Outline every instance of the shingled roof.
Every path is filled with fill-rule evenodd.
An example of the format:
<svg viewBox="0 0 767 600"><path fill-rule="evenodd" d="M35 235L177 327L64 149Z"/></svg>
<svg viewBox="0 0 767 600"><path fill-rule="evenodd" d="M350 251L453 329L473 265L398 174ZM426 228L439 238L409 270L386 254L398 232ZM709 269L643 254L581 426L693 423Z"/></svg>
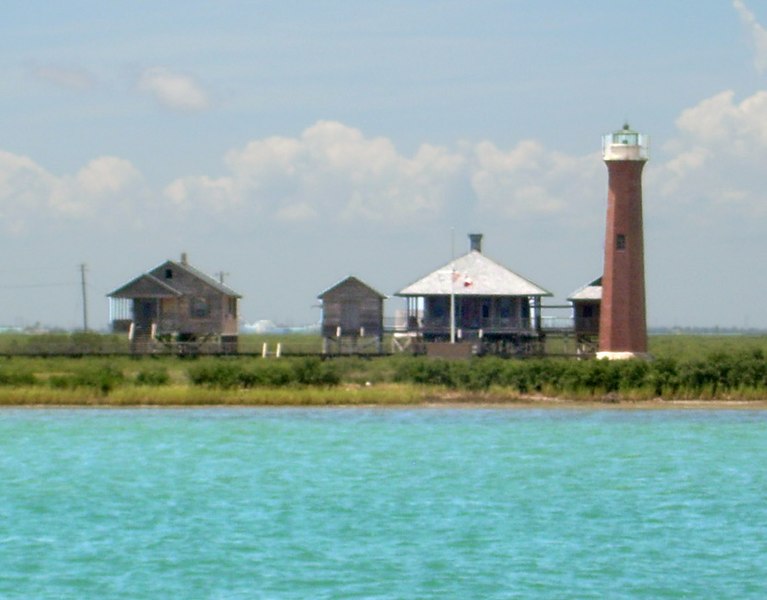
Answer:
<svg viewBox="0 0 767 600"><path fill-rule="evenodd" d="M240 298L239 294L224 284L191 266L183 258L180 262L168 260L110 293L106 296L117 298L152 297L161 297L182 296L194 292L194 289L189 289L181 279L162 279L161 275L168 269L181 270L215 290L225 295Z"/></svg>
<svg viewBox="0 0 767 600"><path fill-rule="evenodd" d="M354 276L348 276L322 292L317 297L318 299L322 299L327 295L342 287L351 285L358 286L383 299L387 299L387 296L363 282L358 278Z"/></svg>

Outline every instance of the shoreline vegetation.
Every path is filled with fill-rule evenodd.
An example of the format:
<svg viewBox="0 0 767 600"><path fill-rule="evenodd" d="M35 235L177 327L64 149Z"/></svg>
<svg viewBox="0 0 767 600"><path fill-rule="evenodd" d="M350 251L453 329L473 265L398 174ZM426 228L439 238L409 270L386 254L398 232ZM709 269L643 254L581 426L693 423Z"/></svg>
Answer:
<svg viewBox="0 0 767 600"><path fill-rule="evenodd" d="M194 407L199 406L449 406L565 407L592 406L638 408L688 407L767 408L767 336L732 337L682 336L651 337L652 361L602 361L559 358L503 359L490 356L465 360L446 360L404 355L369 358L343 356L324 361L317 357L234 357L122 356L38 357L14 355L0 357L0 406Z"/></svg>

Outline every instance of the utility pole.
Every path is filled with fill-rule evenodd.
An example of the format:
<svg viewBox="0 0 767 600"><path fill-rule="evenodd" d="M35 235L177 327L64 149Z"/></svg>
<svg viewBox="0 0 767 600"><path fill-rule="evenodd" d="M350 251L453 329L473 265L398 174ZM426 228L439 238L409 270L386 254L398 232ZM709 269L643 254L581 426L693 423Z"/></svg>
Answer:
<svg viewBox="0 0 767 600"><path fill-rule="evenodd" d="M88 331L87 306L86 283L86 264L82 263L80 266L81 282L82 299L83 311L83 331L86 332Z"/></svg>

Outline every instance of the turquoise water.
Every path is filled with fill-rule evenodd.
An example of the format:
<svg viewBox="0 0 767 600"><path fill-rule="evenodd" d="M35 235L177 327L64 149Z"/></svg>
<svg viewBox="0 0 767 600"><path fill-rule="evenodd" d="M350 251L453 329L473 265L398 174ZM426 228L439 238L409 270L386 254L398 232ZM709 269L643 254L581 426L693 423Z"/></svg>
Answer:
<svg viewBox="0 0 767 600"><path fill-rule="evenodd" d="M0 410L0 598L764 598L767 592L767 412L743 411L508 410L226 409L180 410Z"/></svg>

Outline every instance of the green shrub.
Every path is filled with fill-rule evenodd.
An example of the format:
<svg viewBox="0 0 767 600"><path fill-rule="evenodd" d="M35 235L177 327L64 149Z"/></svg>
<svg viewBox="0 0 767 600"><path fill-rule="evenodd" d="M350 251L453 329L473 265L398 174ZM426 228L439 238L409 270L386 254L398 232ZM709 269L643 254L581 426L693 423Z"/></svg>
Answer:
<svg viewBox="0 0 767 600"><path fill-rule="evenodd" d="M5 366L0 369L0 386L14 387L35 385L37 382L35 375L30 371L22 369L15 369Z"/></svg>
<svg viewBox="0 0 767 600"><path fill-rule="evenodd" d="M459 363L454 361L424 357L414 357L412 360L401 363L397 366L395 374L395 381L411 383L423 385L438 385L448 387L456 387L455 374L459 367L455 366Z"/></svg>
<svg viewBox="0 0 767 600"><path fill-rule="evenodd" d="M88 364L73 372L65 374L58 374L49 378L48 382L51 387L61 389L89 388L94 389L105 395L124 382L124 376L121 370L114 366L108 364L94 365Z"/></svg>
<svg viewBox="0 0 767 600"><path fill-rule="evenodd" d="M334 364L329 361L323 361L318 358L305 358L297 360L293 364L293 371L296 382L302 385L319 386L334 386L340 384L340 376Z"/></svg>
<svg viewBox="0 0 767 600"><path fill-rule="evenodd" d="M241 384L241 375L244 369L239 363L222 361L198 363L188 369L188 376L190 381L195 385L228 389L239 387Z"/></svg>
<svg viewBox="0 0 767 600"><path fill-rule="evenodd" d="M170 376L167 369L162 367L157 367L142 369L136 374L135 381L135 385L146 386L160 386L167 385L170 381Z"/></svg>

